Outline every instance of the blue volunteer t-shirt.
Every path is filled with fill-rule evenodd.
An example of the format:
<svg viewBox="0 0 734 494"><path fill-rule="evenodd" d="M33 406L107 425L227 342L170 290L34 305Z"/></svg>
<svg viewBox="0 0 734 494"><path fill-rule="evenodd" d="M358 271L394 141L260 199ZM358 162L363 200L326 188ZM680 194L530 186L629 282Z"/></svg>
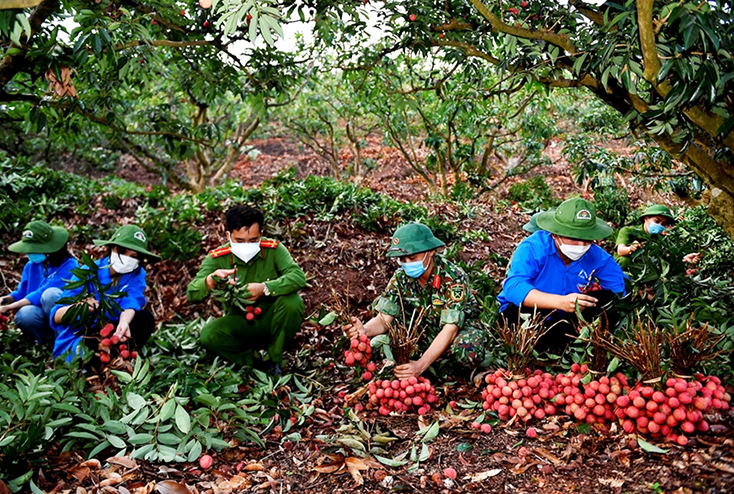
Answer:
<svg viewBox="0 0 734 494"><path fill-rule="evenodd" d="M45 262L36 264L29 261L25 265L22 273L21 280L16 290L10 294L16 302L25 298L33 305L39 307L41 306L41 297L44 291L49 288L63 288L72 276L70 271L78 267L78 262L76 258L70 256L66 259L58 266L48 266Z"/></svg>
<svg viewBox="0 0 734 494"><path fill-rule="evenodd" d="M579 259L566 266L558 253L554 240L549 232L540 230L521 242L513 255L511 264L498 299L501 305L500 311L504 311L511 303L520 307L530 291L534 289L550 294L561 295L580 292L593 278L597 278L601 287L619 294L625 294L625 275L613 257L597 245L592 244L589 250Z"/></svg>
<svg viewBox="0 0 734 494"><path fill-rule="evenodd" d="M89 296L99 301L101 297L109 297L123 292L127 295L114 299L123 311L127 309L141 310L146 304L144 293L146 286L146 272L141 266L130 273L120 275L116 284L110 287L108 293L99 293L94 286L89 286ZM57 332L52 356L56 358L66 353L79 354L79 345L82 340L81 335L77 335L71 327L63 324L57 324L53 322L54 315L63 305L57 303L52 310L50 316L50 325ZM112 283L109 266L109 256L94 262L99 266L98 274L101 285L106 286ZM81 287L73 290L63 291L62 298L75 297L84 289ZM114 324L119 320L120 312L114 309L113 313L106 314L107 319ZM79 278L73 277L72 281L77 281ZM72 359L70 354L67 360Z"/></svg>

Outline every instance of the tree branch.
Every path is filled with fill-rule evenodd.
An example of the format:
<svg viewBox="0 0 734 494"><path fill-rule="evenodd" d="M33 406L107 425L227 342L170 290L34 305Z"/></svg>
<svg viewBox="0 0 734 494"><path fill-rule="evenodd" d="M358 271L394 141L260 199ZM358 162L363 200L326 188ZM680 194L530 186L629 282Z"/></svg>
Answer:
<svg viewBox="0 0 734 494"><path fill-rule="evenodd" d="M490 11L490 9L479 0L470 0L473 5L492 26L496 30L511 35L528 39L539 39L560 47L570 54L576 54L579 52L566 34L558 34L548 31L534 30L511 26L502 21Z"/></svg>

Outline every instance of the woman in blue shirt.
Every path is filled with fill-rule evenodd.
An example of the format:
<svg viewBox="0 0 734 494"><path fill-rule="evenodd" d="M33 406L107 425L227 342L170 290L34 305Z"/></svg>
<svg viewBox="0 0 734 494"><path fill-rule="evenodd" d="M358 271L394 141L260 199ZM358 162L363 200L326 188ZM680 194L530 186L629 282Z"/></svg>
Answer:
<svg viewBox="0 0 734 494"><path fill-rule="evenodd" d="M530 314L536 311L545 317L545 326L551 329L537 343L536 350L563 350L570 339L565 335L575 333L578 323L575 308L577 303L585 320L590 321L602 315L607 315L604 323L613 328L616 324L617 318L614 301L625 292L625 276L613 257L593 242L608 237L613 229L596 216L595 206L582 198L573 198L565 201L555 210L542 213L535 219L540 230L521 242L513 255L512 262L499 297L501 318L508 324L518 324L520 312Z"/></svg>
<svg viewBox="0 0 734 494"><path fill-rule="evenodd" d="M49 324L49 313L61 295L63 287L71 277L71 270L78 266L78 262L68 251L66 247L69 236L68 231L62 227L53 227L44 221L34 221L26 225L21 240L7 247L12 252L26 254L29 260L24 267L19 285L15 290L0 300L0 315L17 310L14 321L25 337L40 343L53 339L54 333Z"/></svg>
<svg viewBox="0 0 734 494"><path fill-rule="evenodd" d="M108 256L96 262L100 285L109 288L107 292L101 293L93 286L86 287L90 290L89 297L85 301L91 313L96 310L102 298L114 299L120 310L111 309L104 315L104 319L112 323L115 329L113 334L122 342L126 342L130 348L141 347L155 330L155 322L152 314L144 308L146 304L144 293L146 286L146 272L139 264L144 258L155 262L161 258L147 250L147 239L144 232L136 225L126 225L118 229L109 241L94 240L94 244L109 246ZM53 356L58 357L64 354L80 354L79 344L83 342L83 335L77 329L63 321L64 316L71 306L58 304L51 310L51 325L56 332ZM62 298L74 297L83 291L83 286L63 293ZM97 319L96 333L101 329L101 322ZM76 276L71 282L77 281Z"/></svg>

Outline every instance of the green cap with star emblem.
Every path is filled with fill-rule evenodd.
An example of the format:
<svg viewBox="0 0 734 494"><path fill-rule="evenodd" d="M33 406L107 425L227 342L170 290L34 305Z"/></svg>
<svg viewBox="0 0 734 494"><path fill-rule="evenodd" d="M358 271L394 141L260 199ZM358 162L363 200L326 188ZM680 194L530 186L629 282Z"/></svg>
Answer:
<svg viewBox="0 0 734 494"><path fill-rule="evenodd" d="M411 255L428 251L445 246L445 243L435 237L432 232L427 226L417 223L410 223L397 229L393 235L386 256L389 257L399 257Z"/></svg>
<svg viewBox="0 0 734 494"><path fill-rule="evenodd" d="M22 239L10 245L7 249L12 252L26 254L45 254L57 252L65 245L69 237L68 231L62 227L54 227L43 221L34 221L27 224L22 233Z"/></svg>
<svg viewBox="0 0 734 494"><path fill-rule="evenodd" d="M582 198L571 198L560 204L555 211L550 210L540 214L536 220L538 227L551 233L570 238L589 241L598 240L608 237L614 230L605 222L596 216L596 209L592 203Z"/></svg>
<svg viewBox="0 0 734 494"><path fill-rule="evenodd" d="M146 256L153 261L161 260L159 256L147 250L147 238L143 230L139 227L135 225L126 225L117 229L110 240L93 240L94 244L99 246L114 245L137 252Z"/></svg>

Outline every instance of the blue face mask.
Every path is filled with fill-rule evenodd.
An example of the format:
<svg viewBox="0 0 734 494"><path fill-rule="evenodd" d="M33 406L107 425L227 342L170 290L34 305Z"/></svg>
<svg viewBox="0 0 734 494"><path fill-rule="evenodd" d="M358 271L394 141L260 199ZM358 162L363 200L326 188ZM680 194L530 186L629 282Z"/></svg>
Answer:
<svg viewBox="0 0 734 494"><path fill-rule="evenodd" d="M662 233L666 229L665 226L661 225L657 223L651 223L648 227L648 233L652 235L657 235Z"/></svg>
<svg viewBox="0 0 734 494"><path fill-rule="evenodd" d="M427 255L427 252L424 256L423 260L411 262L400 263L402 268L409 277L414 278L418 278L428 269L422 265L425 260Z"/></svg>
<svg viewBox="0 0 734 494"><path fill-rule="evenodd" d="M30 262L34 264L38 264L43 263L46 259L46 254L27 254L27 256Z"/></svg>

